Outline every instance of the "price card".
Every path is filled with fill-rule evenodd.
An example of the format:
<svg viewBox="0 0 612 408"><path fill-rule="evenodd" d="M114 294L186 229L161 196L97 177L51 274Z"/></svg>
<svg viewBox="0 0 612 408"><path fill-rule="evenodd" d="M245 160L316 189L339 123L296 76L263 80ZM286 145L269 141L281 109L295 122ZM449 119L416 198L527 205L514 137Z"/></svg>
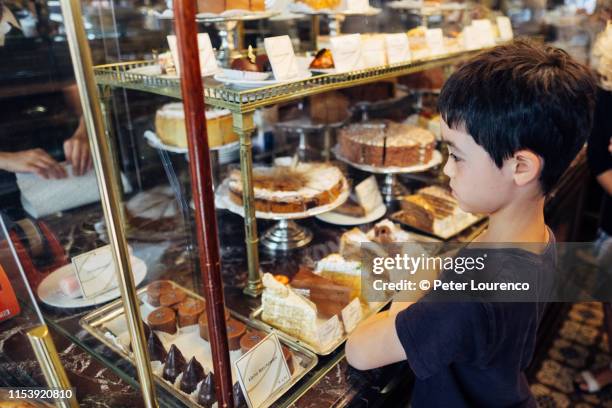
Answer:
<svg viewBox="0 0 612 408"><path fill-rule="evenodd" d="M219 71L219 69L213 49L211 41L209 35L206 33L198 33L197 38L199 54L199 59L201 72L202 76L206 76L213 75Z"/></svg>
<svg viewBox="0 0 612 408"><path fill-rule="evenodd" d="M480 41L475 27L469 26L464 27L463 32L463 38L464 48L467 50L473 50L481 48Z"/></svg>
<svg viewBox="0 0 612 408"><path fill-rule="evenodd" d="M350 333L356 326L362 320L363 316L361 304L359 298L355 298L341 311L342 319L346 333Z"/></svg>
<svg viewBox="0 0 612 408"><path fill-rule="evenodd" d="M498 16L496 20L500 35L500 39L504 41L509 41L513 39L513 32L511 22L509 18L505 16Z"/></svg>
<svg viewBox="0 0 612 408"><path fill-rule="evenodd" d="M320 344L323 349L326 346L335 341L342 336L342 331L339 318L335 315L324 323L318 326L318 335Z"/></svg>
<svg viewBox="0 0 612 408"><path fill-rule="evenodd" d="M427 29L425 34L426 43L429 49L431 55L438 55L445 54L444 40L443 33L441 28L436 28L434 29Z"/></svg>
<svg viewBox="0 0 612 408"><path fill-rule="evenodd" d="M365 68L377 67L386 65L386 61L385 44L383 36L369 36L367 37L362 37L362 50Z"/></svg>
<svg viewBox="0 0 612 408"><path fill-rule="evenodd" d="M383 205L383 199L378 187L377 182L375 176L372 175L360 183L355 187L355 192L357 201L364 209L367 215L373 210Z"/></svg>
<svg viewBox="0 0 612 408"><path fill-rule="evenodd" d="M409 43L407 35L403 33L399 33L397 34L385 34L385 41L388 64L392 64L410 62L411 58Z"/></svg>
<svg viewBox="0 0 612 408"><path fill-rule="evenodd" d="M289 35L283 36L264 38L264 45L276 80L289 80L298 78L300 74L292 43Z"/></svg>
<svg viewBox="0 0 612 408"><path fill-rule="evenodd" d="M332 53L336 70L339 73L363 69L365 68L362 52L362 43L360 34L350 34L330 38L331 48Z"/></svg>
<svg viewBox="0 0 612 408"><path fill-rule="evenodd" d="M355 12L361 12L369 10L370 6L369 4L369 0L345 0L345 10Z"/></svg>
<svg viewBox="0 0 612 408"><path fill-rule="evenodd" d="M472 21L472 25L476 31L481 47L490 47L495 46L495 40L493 32L493 28L490 20L486 19L478 19Z"/></svg>
<svg viewBox="0 0 612 408"><path fill-rule="evenodd" d="M168 43L169 47L172 57L177 74L177 76L181 77L180 63L178 47L177 43L177 39L175 35L168 35L167 38Z"/></svg>
<svg viewBox="0 0 612 408"><path fill-rule="evenodd" d="M249 407L254 408L260 407L269 397L291 380L291 374L283 354L282 347L275 332L272 332L250 350L235 361L235 367L239 382L247 403Z"/></svg>
<svg viewBox="0 0 612 408"><path fill-rule="evenodd" d="M110 245L107 245L71 258L73 267L84 297L93 297L110 290L117 286L113 257L110 249Z"/></svg>

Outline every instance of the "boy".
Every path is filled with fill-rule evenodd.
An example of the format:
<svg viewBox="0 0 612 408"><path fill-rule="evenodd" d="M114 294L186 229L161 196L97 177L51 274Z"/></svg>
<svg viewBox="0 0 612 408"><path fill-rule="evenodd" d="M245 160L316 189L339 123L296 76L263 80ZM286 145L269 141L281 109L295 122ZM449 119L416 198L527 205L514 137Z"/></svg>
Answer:
<svg viewBox="0 0 612 408"><path fill-rule="evenodd" d="M454 195L463 210L490 215L488 229L475 240L484 243L515 243L540 244L538 249L516 250L510 255L500 254L488 261L490 267L506 272L553 273L555 263L554 236L545 224L543 211L545 198L584 144L591 127L596 84L587 68L574 61L564 51L522 40L484 52L462 66L448 79L439 97L443 137L449 145L450 157L444 168ZM543 310L541 303L450 302L422 301L415 303L394 303L389 311L378 314L355 329L346 343L346 358L351 365L361 370L370 369L408 359L416 377L411 407L536 407L523 371L528 366L534 350L536 330Z"/></svg>

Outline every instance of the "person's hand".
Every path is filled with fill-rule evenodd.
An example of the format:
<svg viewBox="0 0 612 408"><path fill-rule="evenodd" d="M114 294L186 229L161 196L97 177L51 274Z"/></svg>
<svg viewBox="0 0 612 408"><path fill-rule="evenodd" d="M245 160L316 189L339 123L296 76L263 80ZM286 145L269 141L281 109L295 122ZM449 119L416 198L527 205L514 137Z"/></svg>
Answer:
<svg viewBox="0 0 612 408"><path fill-rule="evenodd" d="M5 152L0 153L0 168L4 170L16 173L34 173L45 179L65 178L67 174L64 168L44 150L38 148L14 153Z"/></svg>
<svg viewBox="0 0 612 408"><path fill-rule="evenodd" d="M89 145L83 122L81 119L79 127L73 136L64 142L64 150L66 161L72 165L74 176L80 176L89 171L92 167L92 162Z"/></svg>

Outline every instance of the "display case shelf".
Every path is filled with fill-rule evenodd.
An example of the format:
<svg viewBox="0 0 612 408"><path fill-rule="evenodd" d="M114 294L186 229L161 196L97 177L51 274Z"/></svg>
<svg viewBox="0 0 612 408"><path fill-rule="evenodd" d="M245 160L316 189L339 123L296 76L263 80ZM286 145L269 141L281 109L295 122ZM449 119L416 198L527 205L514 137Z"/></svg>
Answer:
<svg viewBox="0 0 612 408"><path fill-rule="evenodd" d="M235 113L245 113L253 111L257 108L278 104L329 91L378 81L418 72L437 67L459 63L472 57L483 50L463 51L409 63L405 63L335 74L315 75L307 79L253 89L242 89L222 84L211 78L204 78L205 92L205 101L207 105L228 109ZM98 85L143 91L181 99L180 84L179 78L168 78L161 76L147 75L129 71L156 63L153 61L138 61L97 66L94 70Z"/></svg>

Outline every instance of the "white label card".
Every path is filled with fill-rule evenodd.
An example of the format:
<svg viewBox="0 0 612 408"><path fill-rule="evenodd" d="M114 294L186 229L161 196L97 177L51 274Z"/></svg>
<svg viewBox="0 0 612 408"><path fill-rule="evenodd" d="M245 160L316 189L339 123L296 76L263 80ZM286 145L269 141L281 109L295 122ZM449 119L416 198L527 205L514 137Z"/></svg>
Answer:
<svg viewBox="0 0 612 408"><path fill-rule="evenodd" d="M363 69L365 68L362 52L362 43L360 34L350 34L348 35L343 35L330 38L332 53L337 74L338 73L346 72Z"/></svg>
<svg viewBox="0 0 612 408"><path fill-rule="evenodd" d="M318 327L318 335L321 348L324 348L331 343L336 340L342 335L341 330L340 321L337 315L335 315L324 323Z"/></svg>
<svg viewBox="0 0 612 408"><path fill-rule="evenodd" d="M464 46L466 50L473 50L481 48L480 42L478 38L477 30L472 25L463 28L463 38Z"/></svg>
<svg viewBox="0 0 612 408"><path fill-rule="evenodd" d="M495 46L495 40L492 25L490 20L486 19L478 19L472 21L472 25L476 31L478 37L480 42L481 47L490 47Z"/></svg>
<svg viewBox="0 0 612 408"><path fill-rule="evenodd" d="M375 36L373 37L362 38L363 43L362 46L362 50L364 62L366 68L378 67L386 65L386 61L385 44L383 36Z"/></svg>
<svg viewBox="0 0 612 408"><path fill-rule="evenodd" d="M359 298L355 298L341 311L342 319L344 326L346 332L349 333L356 327L363 317L362 309L361 304Z"/></svg>
<svg viewBox="0 0 612 408"><path fill-rule="evenodd" d="M439 55L445 53L443 32L441 28L437 28L433 29L427 29L425 35L426 33L425 39L431 55Z"/></svg>
<svg viewBox="0 0 612 408"><path fill-rule="evenodd" d="M402 32L397 34L389 34L385 35L386 51L388 64L405 63L411 61L411 57L408 36Z"/></svg>
<svg viewBox="0 0 612 408"><path fill-rule="evenodd" d="M346 6L346 10L356 12L369 10L370 6L369 4L369 0L345 0Z"/></svg>
<svg viewBox="0 0 612 408"><path fill-rule="evenodd" d="M360 183L355 187L355 192L357 201L364 209L367 214L384 204L383 203L383 199L378 186L375 176L372 175Z"/></svg>
<svg viewBox="0 0 612 408"><path fill-rule="evenodd" d="M76 256L71 259L75 272L78 281L85 298L93 297L117 287L113 257L110 249L110 245L107 245Z"/></svg>
<svg viewBox="0 0 612 408"><path fill-rule="evenodd" d="M198 33L197 40L198 44L199 56L200 67L202 76L206 76L213 75L219 71L219 68L216 59L215 55L209 35L206 33Z"/></svg>
<svg viewBox="0 0 612 408"><path fill-rule="evenodd" d="M295 79L300 76L299 70L292 43L290 37L286 35L284 36L270 37L264 39L264 43L265 49L271 64L275 79L281 81Z"/></svg>
<svg viewBox="0 0 612 408"><path fill-rule="evenodd" d="M176 69L177 74L180 78L181 74L180 65L179 52L177 43L177 39L175 35L169 35L168 34L167 39L174 64Z"/></svg>
<svg viewBox="0 0 612 408"><path fill-rule="evenodd" d="M513 39L513 31L510 19L505 16L498 16L496 20L500 35L500 39L504 41L509 41Z"/></svg>
<svg viewBox="0 0 612 408"><path fill-rule="evenodd" d="M240 385L247 403L249 407L254 408L260 407L269 397L291 380L291 373L284 357L283 350L276 333L272 332L250 350L241 356L235 363L236 371Z"/></svg>

